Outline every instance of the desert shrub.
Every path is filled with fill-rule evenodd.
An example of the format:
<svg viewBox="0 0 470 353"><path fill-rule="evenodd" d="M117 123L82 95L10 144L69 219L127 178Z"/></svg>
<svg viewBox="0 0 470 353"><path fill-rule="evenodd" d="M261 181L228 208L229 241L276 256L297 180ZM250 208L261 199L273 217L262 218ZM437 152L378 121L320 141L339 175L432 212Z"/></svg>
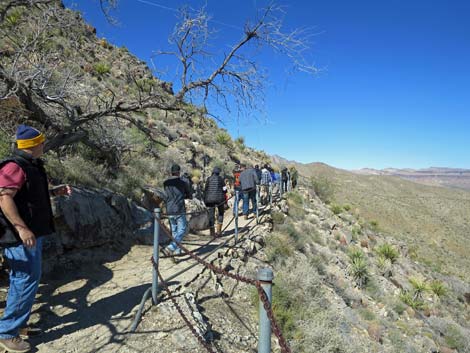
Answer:
<svg viewBox="0 0 470 353"><path fill-rule="evenodd" d="M446 344L449 348L458 350L458 352L465 352L470 346L469 337L465 338L465 337L461 330L456 324L451 324L447 326L445 333L445 340Z"/></svg>
<svg viewBox="0 0 470 353"><path fill-rule="evenodd" d="M356 225L354 226L353 226L351 231L353 236L357 237L358 236L362 234L362 231L360 226Z"/></svg>
<svg viewBox="0 0 470 353"><path fill-rule="evenodd" d="M367 261L363 258L356 258L353 260L351 260L350 271L350 273L353 277L357 284L359 288L361 288L367 283L369 275L368 270L368 266Z"/></svg>
<svg viewBox="0 0 470 353"><path fill-rule="evenodd" d="M447 289L443 283L444 282L442 282L438 280L433 280L429 285L429 289L438 297L442 297L446 295L447 293Z"/></svg>
<svg viewBox="0 0 470 353"><path fill-rule="evenodd" d="M267 261L271 263L278 262L283 263L286 259L294 254L294 249L292 240L287 235L278 233L272 235L266 245L266 253Z"/></svg>
<svg viewBox="0 0 470 353"><path fill-rule="evenodd" d="M305 210L301 207L294 205L289 208L289 216L294 220L299 221L304 219L306 214Z"/></svg>
<svg viewBox="0 0 470 353"><path fill-rule="evenodd" d="M281 212L276 211L272 211L271 214L272 219L274 224L283 224L285 219L285 215Z"/></svg>
<svg viewBox="0 0 470 353"><path fill-rule="evenodd" d="M342 206L343 209L348 212L351 210L351 206L348 204L346 204Z"/></svg>
<svg viewBox="0 0 470 353"><path fill-rule="evenodd" d="M286 194L286 195L289 205L295 205L299 206L303 205L303 199L301 195L297 192L293 191Z"/></svg>
<svg viewBox="0 0 470 353"><path fill-rule="evenodd" d="M102 187L105 183L106 169L104 165L97 165L95 162L77 155L68 158L62 162L55 158L48 156L46 167L49 176L54 179L59 180L64 183L68 183L74 185L78 185L90 187Z"/></svg>
<svg viewBox="0 0 470 353"><path fill-rule="evenodd" d="M229 146L232 140L231 141L231 137L229 133L225 131L221 131L217 133L215 137L217 142L222 145Z"/></svg>
<svg viewBox="0 0 470 353"><path fill-rule="evenodd" d="M293 337L296 327L295 318L297 313L301 310L301 306L299 302L292 296L286 283L282 283L282 278L281 281L277 281L273 287L273 294L272 307L277 321L280 326L283 333L288 339Z"/></svg>
<svg viewBox="0 0 470 353"><path fill-rule="evenodd" d="M398 314L401 315L406 310L406 306L402 303L404 302L399 301L395 300L392 305L392 309Z"/></svg>
<svg viewBox="0 0 470 353"><path fill-rule="evenodd" d="M0 160L3 159L11 154L11 144L10 140L7 135L0 131Z"/></svg>
<svg viewBox="0 0 470 353"><path fill-rule="evenodd" d="M245 140L243 136L240 136L236 138L235 142L239 145L244 145L245 141Z"/></svg>
<svg viewBox="0 0 470 353"><path fill-rule="evenodd" d="M370 228L374 231L378 231L379 229L379 225L378 221L374 220L370 221L369 224Z"/></svg>
<svg viewBox="0 0 470 353"><path fill-rule="evenodd" d="M376 319L376 317L374 313L368 309L366 308L360 308L359 311L360 316L365 320L368 321L372 321Z"/></svg>
<svg viewBox="0 0 470 353"><path fill-rule="evenodd" d="M398 252L394 247L389 244L385 243L377 248L376 251L379 255L385 258L390 260L392 264L395 263L399 256Z"/></svg>
<svg viewBox="0 0 470 353"><path fill-rule="evenodd" d="M315 193L323 202L328 204L332 201L334 194L334 190L333 183L327 177L323 176L321 176L317 177L311 178L311 185L313 188Z"/></svg>
<svg viewBox="0 0 470 353"><path fill-rule="evenodd" d="M14 27L18 25L22 16L22 10L20 9L15 9L11 11L10 11L6 17L5 18L5 24L10 27Z"/></svg>
<svg viewBox="0 0 470 353"><path fill-rule="evenodd" d="M316 243L322 245L324 245L324 241L322 236L316 227L311 224L312 223L306 222L302 222L300 225L300 231L303 236L314 241Z"/></svg>
<svg viewBox="0 0 470 353"><path fill-rule="evenodd" d="M287 235L292 239L294 248L297 250L301 251L304 249L306 242L307 238L297 230L297 229L292 223L288 223L282 225L278 227L279 232L281 232Z"/></svg>
<svg viewBox="0 0 470 353"><path fill-rule="evenodd" d="M109 65L107 63L103 62L99 62L94 65L94 70L97 75L102 76L109 73L111 69Z"/></svg>
<svg viewBox="0 0 470 353"><path fill-rule="evenodd" d="M343 210L341 206L337 204L332 204L330 208L332 212L336 215L342 214Z"/></svg>

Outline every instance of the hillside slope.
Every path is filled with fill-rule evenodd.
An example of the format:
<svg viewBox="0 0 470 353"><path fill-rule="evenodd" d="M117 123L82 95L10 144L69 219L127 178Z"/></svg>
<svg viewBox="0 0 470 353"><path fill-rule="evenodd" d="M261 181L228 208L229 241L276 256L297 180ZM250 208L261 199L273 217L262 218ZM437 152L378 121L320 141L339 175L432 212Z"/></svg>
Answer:
<svg viewBox="0 0 470 353"><path fill-rule="evenodd" d="M334 203L341 205L350 205L356 214L365 222L372 223L382 231L406 242L415 259L429 265L435 270L456 275L462 278L468 278L467 272L470 267L470 259L466 255L470 249L469 235L470 231L470 215L468 211L470 204L470 192L454 189L422 185L396 177L380 175L359 175L344 170L336 169L320 163L306 164L296 166L307 179L323 177L332 184Z"/></svg>

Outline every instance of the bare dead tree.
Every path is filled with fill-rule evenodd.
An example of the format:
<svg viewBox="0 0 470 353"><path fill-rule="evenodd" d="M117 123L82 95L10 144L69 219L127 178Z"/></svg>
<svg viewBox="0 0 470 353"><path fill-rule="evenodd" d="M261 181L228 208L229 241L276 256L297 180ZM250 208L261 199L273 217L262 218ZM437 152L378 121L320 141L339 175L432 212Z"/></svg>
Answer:
<svg viewBox="0 0 470 353"><path fill-rule="evenodd" d="M284 30L282 19L284 12L282 7L273 3L267 7L260 10L257 19L251 23L246 23L242 36L239 41L233 44L228 52L223 54L217 61L217 56L208 52L209 39L213 33L209 27L210 18L204 8L196 11L184 6L179 13L179 20L169 41L176 49L171 51L157 51L156 55L170 55L175 57L180 67L180 90L174 95L178 101L193 97L201 99L204 105L210 98L230 112L230 101L234 100L237 107L243 107L248 110L257 109L259 101L263 100L263 90L267 77L259 62L255 61L250 54L249 49L258 50L262 47L266 47L286 57L292 62L293 69L310 74L314 74L319 70L307 61L305 56L309 48L309 31L296 29L289 31ZM210 66L210 61L215 64Z"/></svg>
<svg viewBox="0 0 470 353"><path fill-rule="evenodd" d="M163 142L155 138L153 130L147 127L145 119L134 114L151 108L168 112L186 110L188 101L201 98L204 111L208 112L206 101L212 100L229 110L231 101L248 110L255 109L263 98L263 89L266 78L262 67L250 55L249 49L267 46L291 59L295 69L314 74L317 69L304 61L304 52L308 49L306 33L296 30L286 33L282 27L282 8L273 4L262 10L255 22L246 24L241 39L219 59L206 49L212 34L208 23L210 19L205 10L193 11L186 8L182 9L180 20L170 39L175 45L176 50L158 53L176 56L181 66L180 87L176 95L162 82L154 78L146 65L139 61L125 67L118 61L111 63L120 67L121 80L124 75L131 92L117 89L108 78L111 70L109 63L100 63L98 57L104 56L96 52L97 42L92 30L86 28L79 15L64 8L59 0L7 0L0 9L2 21L0 25L0 100L15 97L31 112L28 117L50 130L50 137L46 149L58 149L67 145L82 142L105 153L111 150L117 155L126 148L117 134L106 135L107 131L124 130L126 124L133 125L155 143L166 146ZM117 0L99 0L105 13L117 5ZM111 50L112 46L104 42L103 46Z"/></svg>
<svg viewBox="0 0 470 353"><path fill-rule="evenodd" d="M3 15L4 20L0 25L0 54L2 59L0 63L0 100L7 100L14 97L19 100L29 113L28 118L50 130L46 149L58 149L64 146L81 142L100 151L105 155L111 150L114 156L127 148L117 134L112 134L113 139L108 138L110 130L118 130L126 124L131 124L141 131L154 143L166 146L166 144L156 139L152 130L147 127L142 119L133 114L151 108L172 111L181 110L182 104L178 102L163 89L159 81L151 77L150 71L142 65L128 65L123 71L127 81L133 90L132 94L118 90L104 78L110 68L105 66L99 71L94 59L97 42L92 33L87 32L78 14L63 9L60 1L24 1L17 0L7 3ZM86 61L86 56L91 56L90 61Z"/></svg>

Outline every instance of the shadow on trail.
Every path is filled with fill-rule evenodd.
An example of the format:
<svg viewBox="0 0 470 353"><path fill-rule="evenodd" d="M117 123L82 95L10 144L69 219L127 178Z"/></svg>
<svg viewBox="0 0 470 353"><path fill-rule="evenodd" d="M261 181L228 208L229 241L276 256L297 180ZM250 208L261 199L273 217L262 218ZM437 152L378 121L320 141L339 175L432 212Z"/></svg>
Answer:
<svg viewBox="0 0 470 353"><path fill-rule="evenodd" d="M113 251L106 247L102 251L107 251L103 258L98 259L94 262L83 262L67 269L55 267L52 273L43 277L42 282L47 284L40 286L37 301L38 307L33 311L33 315L39 315L39 325L43 332L40 336L28 339L33 345L37 345L55 341L67 335L96 326L96 330L89 330L71 343L76 347L80 347L79 352L94 352L107 344L124 342L125 334L133 319L132 311L142 298L143 294L150 284L148 283L126 288L124 283L113 283L114 272L104 265L119 260L130 251L130 244ZM103 326L107 331L106 335L99 335L98 328L103 331ZM89 300L91 295L98 299ZM92 337L95 332L100 337ZM99 292L93 289L101 287ZM89 341L96 339L93 344ZM126 319L126 324L121 322Z"/></svg>

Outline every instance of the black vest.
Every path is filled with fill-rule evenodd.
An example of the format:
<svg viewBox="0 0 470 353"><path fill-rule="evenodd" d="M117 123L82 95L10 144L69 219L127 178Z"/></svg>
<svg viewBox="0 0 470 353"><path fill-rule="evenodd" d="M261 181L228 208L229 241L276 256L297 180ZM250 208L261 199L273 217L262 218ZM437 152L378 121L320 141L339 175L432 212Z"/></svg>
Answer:
<svg viewBox="0 0 470 353"><path fill-rule="evenodd" d="M8 162L14 162L19 165L26 175L26 180L23 186L15 195L14 200L20 216L31 231L38 237L50 234L54 232L53 217L49 193L47 176L41 159L34 158L20 150L16 150L13 156L1 162L0 166L4 165ZM16 237L16 244L12 241L7 239L0 239L2 243L6 242L15 245L20 244L21 240L17 234L13 232ZM9 223L6 218L0 210L1 223Z"/></svg>

